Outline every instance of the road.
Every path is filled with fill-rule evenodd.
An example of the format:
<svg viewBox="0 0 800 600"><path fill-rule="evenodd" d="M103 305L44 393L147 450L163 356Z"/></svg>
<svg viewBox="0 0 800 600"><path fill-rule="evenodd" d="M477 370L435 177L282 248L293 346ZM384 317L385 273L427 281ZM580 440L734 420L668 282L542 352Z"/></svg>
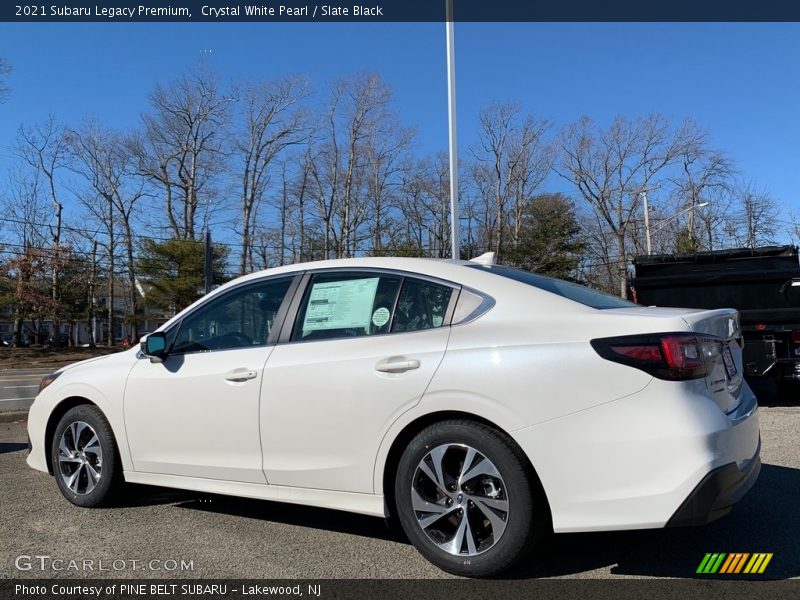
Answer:
<svg viewBox="0 0 800 600"><path fill-rule="evenodd" d="M17 369L0 371L0 412L27 410L30 406L37 392L39 384L43 376L55 369L45 368L43 369Z"/></svg>
<svg viewBox="0 0 800 600"><path fill-rule="evenodd" d="M0 577L78 577L323 578L436 578L449 577L425 561L400 534L387 529L381 519L285 504L142 487L129 487L117 507L105 510L79 509L69 504L59 493L51 476L30 470L25 463L26 436L24 422L0 423ZM781 579L800 576L800 456L800 406L761 407L763 469L757 484L729 516L701 528L559 535L508 576L523 579L546 577L615 579L633 577L695 577L695 570L706 552L774 552L774 557L764 577ZM38 554L57 559L92 560L95 570L102 559L107 568L111 561L191 560L193 570L164 572L126 568L118 572L17 570L17 556Z"/></svg>

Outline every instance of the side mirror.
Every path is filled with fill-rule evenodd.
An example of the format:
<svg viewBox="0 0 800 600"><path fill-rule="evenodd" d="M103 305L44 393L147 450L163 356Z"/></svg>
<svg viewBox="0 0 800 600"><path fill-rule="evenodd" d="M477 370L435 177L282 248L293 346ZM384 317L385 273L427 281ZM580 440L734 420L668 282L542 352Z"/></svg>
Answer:
<svg viewBox="0 0 800 600"><path fill-rule="evenodd" d="M150 357L151 362L162 362L167 355L166 348L166 335L162 332L155 332L148 335L141 343L140 347L143 354Z"/></svg>

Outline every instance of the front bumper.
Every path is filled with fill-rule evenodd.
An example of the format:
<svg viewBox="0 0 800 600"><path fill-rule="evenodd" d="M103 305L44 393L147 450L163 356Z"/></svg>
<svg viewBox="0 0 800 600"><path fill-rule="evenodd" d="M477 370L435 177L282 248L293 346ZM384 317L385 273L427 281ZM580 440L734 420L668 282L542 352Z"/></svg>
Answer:
<svg viewBox="0 0 800 600"><path fill-rule="evenodd" d="M760 455L761 441L754 456L750 459L740 464L730 463L714 470L707 474L686 499L667 523L666 527L674 527L700 525L706 524L729 513L735 504L752 488L759 474L761 466Z"/></svg>

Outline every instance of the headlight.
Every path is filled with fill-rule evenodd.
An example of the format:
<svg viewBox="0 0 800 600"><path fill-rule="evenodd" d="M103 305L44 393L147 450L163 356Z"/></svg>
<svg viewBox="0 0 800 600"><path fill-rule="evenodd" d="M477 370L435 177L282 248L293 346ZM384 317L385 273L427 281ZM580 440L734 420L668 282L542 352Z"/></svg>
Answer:
<svg viewBox="0 0 800 600"><path fill-rule="evenodd" d="M62 372L58 372L50 373L43 378L39 385L39 393L40 393L60 376Z"/></svg>

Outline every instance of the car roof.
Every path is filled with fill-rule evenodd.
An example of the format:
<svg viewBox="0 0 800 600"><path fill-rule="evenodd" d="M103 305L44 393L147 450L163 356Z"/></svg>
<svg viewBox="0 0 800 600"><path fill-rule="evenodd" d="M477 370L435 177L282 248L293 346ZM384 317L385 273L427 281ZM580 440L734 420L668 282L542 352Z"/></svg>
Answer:
<svg viewBox="0 0 800 600"><path fill-rule="evenodd" d="M495 275L484 269L473 268L480 263L462 260L404 257L359 257L357 258L333 259L285 265L255 272L239 277L220 286L177 314L158 329L163 330L192 310L199 304L233 287L252 281L274 276L324 269L359 269L363 268L393 270L436 278L459 285L473 288L490 295L496 299L522 296L531 300L535 295L542 303L542 308L580 310L588 308L560 296L508 278Z"/></svg>
<svg viewBox="0 0 800 600"><path fill-rule="evenodd" d="M409 257L358 257L354 258L330 259L291 264L267 269L251 273L234 280L239 283L252 279L258 279L263 277L310 270L342 268L364 268L389 269L442 277L446 279L448 274L452 277L465 274L460 267L477 264L469 261L459 260Z"/></svg>

